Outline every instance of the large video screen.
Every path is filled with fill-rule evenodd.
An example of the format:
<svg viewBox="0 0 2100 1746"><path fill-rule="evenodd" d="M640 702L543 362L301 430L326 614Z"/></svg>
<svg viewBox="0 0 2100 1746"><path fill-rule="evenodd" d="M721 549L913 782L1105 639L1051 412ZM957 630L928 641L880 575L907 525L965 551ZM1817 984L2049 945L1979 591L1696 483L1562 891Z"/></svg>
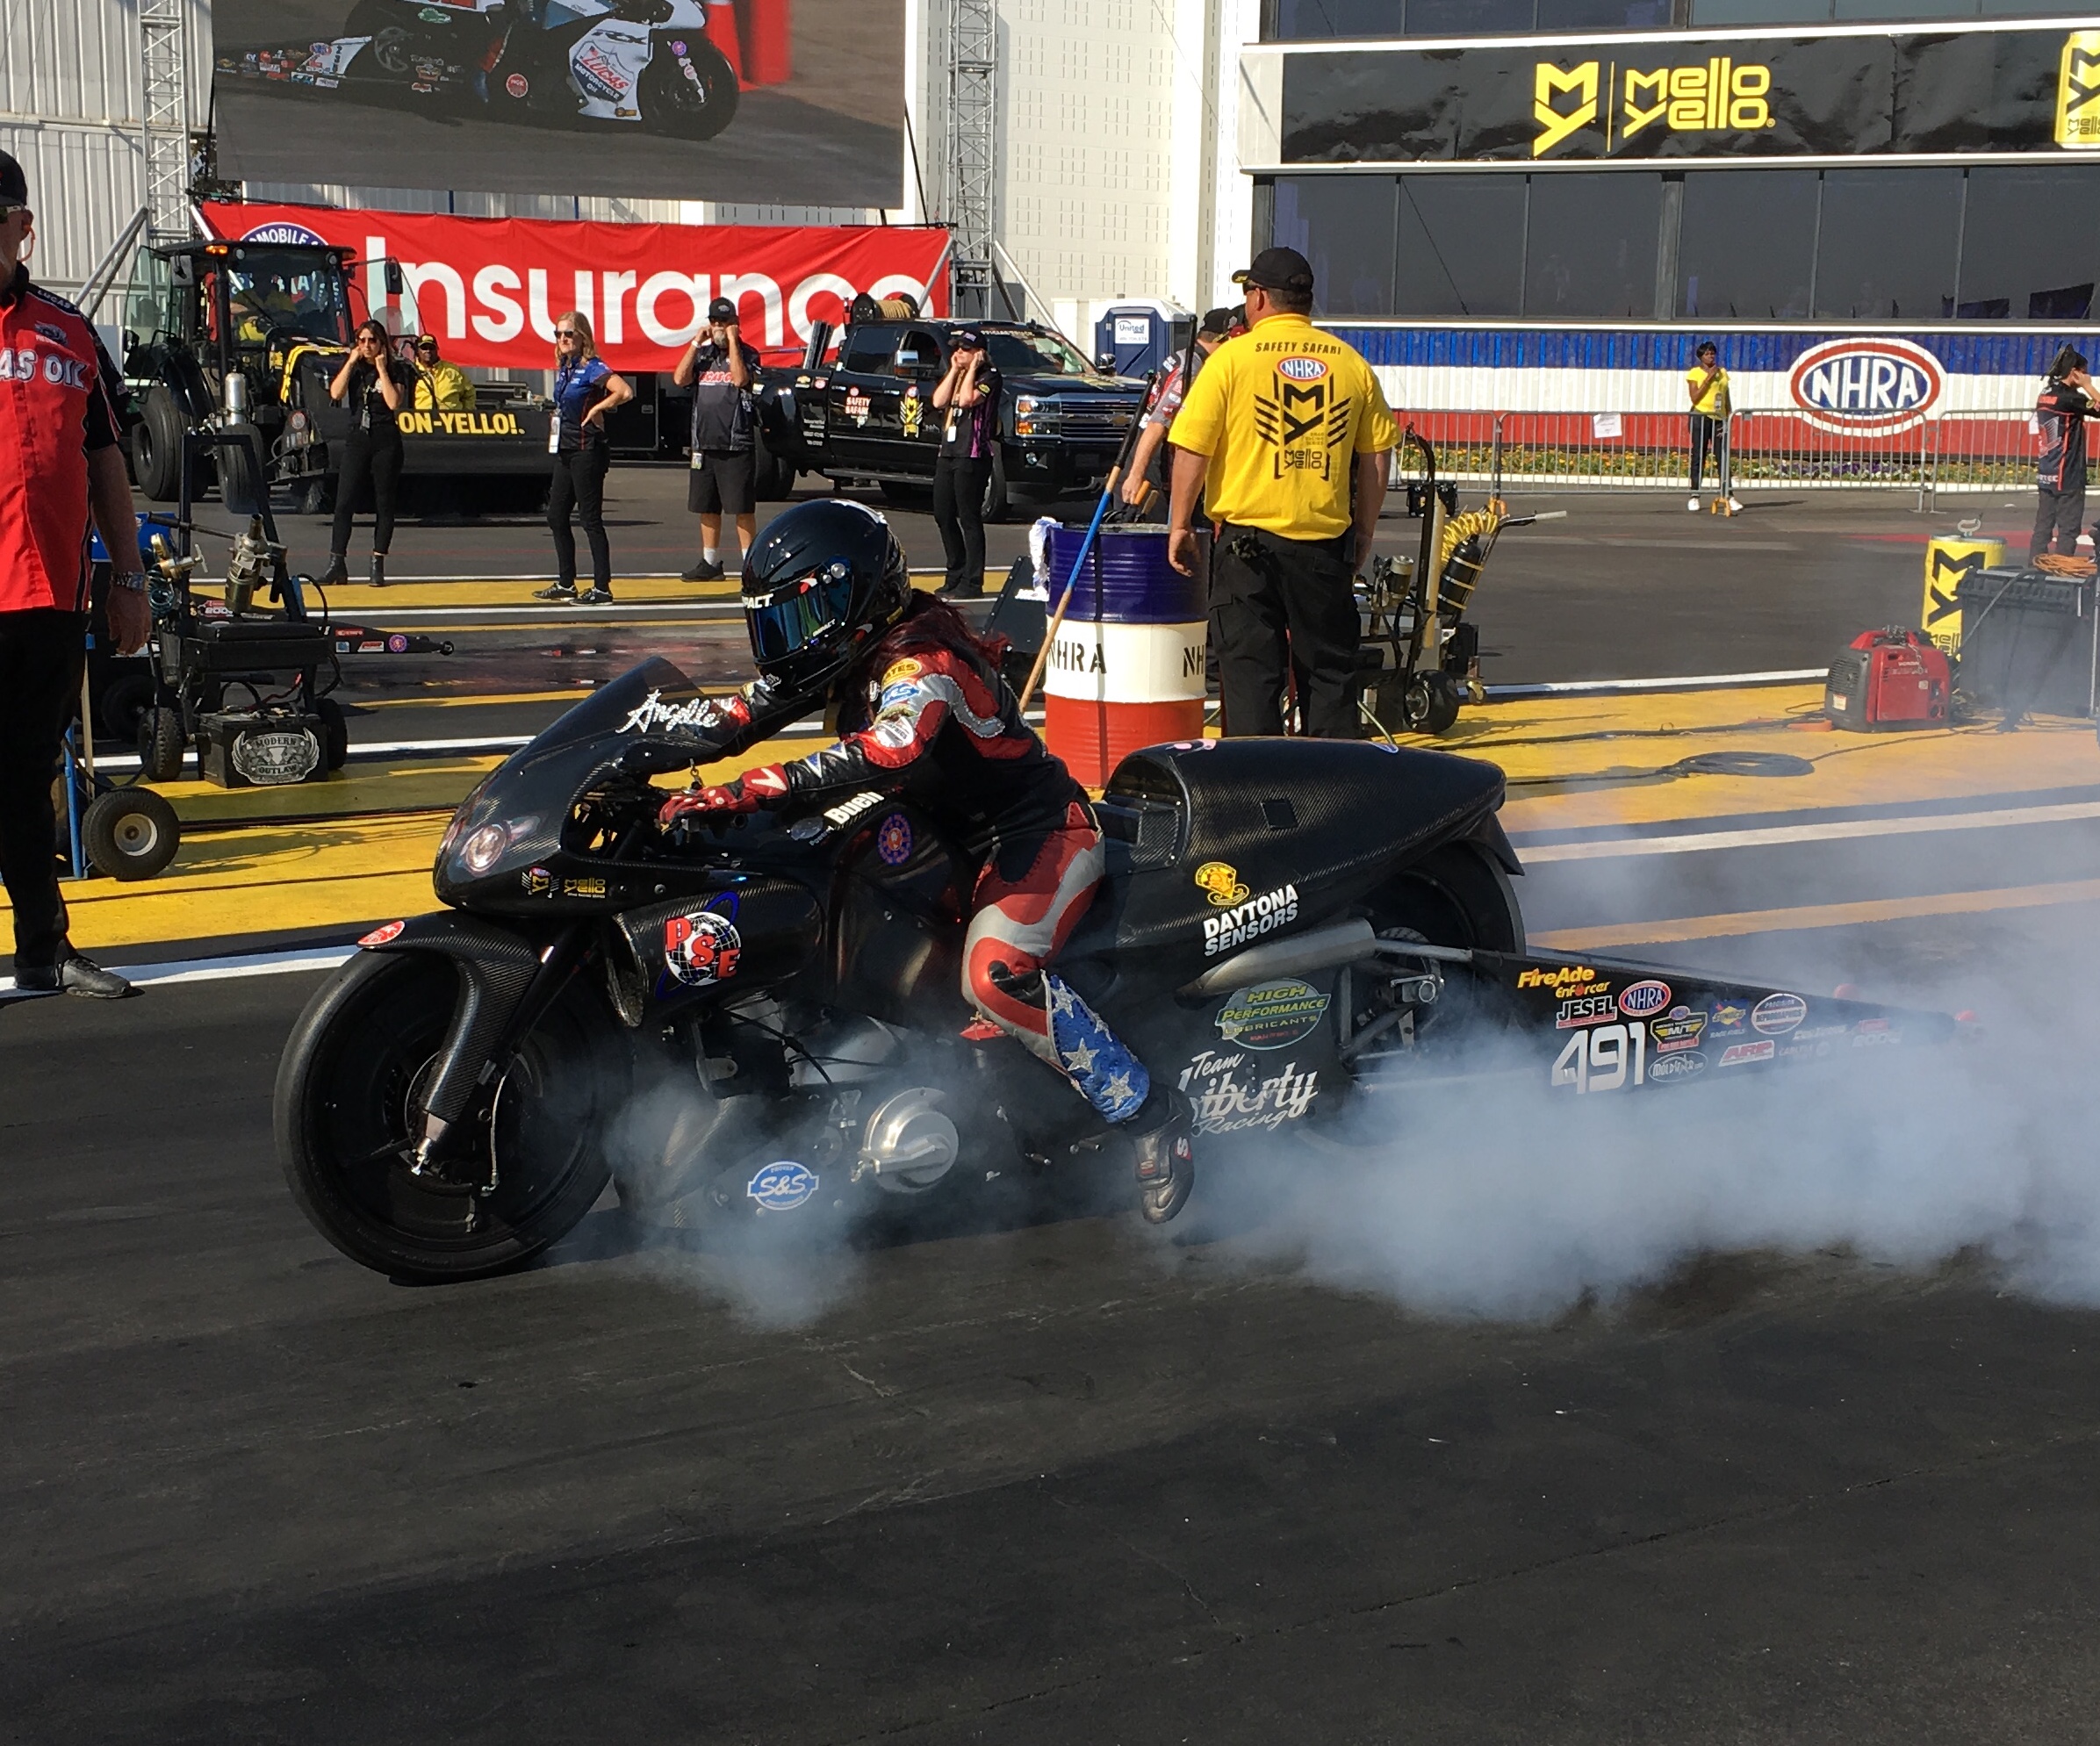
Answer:
<svg viewBox="0 0 2100 1746"><path fill-rule="evenodd" d="M220 175L247 180L398 188L892 208L903 204L904 0L219 0L214 8L216 127Z"/></svg>

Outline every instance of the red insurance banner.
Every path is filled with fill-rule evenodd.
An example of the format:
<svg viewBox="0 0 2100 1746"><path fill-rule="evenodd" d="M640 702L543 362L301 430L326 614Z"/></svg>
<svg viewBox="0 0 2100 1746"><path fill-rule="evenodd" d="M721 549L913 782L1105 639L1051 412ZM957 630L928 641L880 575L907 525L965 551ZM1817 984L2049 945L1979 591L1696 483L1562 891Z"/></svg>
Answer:
<svg viewBox="0 0 2100 1746"><path fill-rule="evenodd" d="M463 364L536 370L552 367L554 320L575 308L590 317L601 356L618 370L668 370L704 321L708 303L718 295L737 302L746 337L765 348L802 349L816 320L839 324L853 296L910 294L929 315L948 311L947 232L935 227L708 226L481 219L296 205L208 203L201 210L217 234L230 241L342 245L354 251L365 301L393 327L436 333L449 360ZM398 264L401 292L390 293L387 262Z"/></svg>

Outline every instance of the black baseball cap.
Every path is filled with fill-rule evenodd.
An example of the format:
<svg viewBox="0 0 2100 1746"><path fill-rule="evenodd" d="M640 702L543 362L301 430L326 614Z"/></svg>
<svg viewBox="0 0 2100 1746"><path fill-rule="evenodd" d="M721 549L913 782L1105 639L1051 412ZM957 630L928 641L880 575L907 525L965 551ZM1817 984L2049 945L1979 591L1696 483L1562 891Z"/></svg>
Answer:
<svg viewBox="0 0 2100 1746"><path fill-rule="evenodd" d="M28 186L25 171L17 158L0 149L0 206L26 206L29 203Z"/></svg>
<svg viewBox="0 0 2100 1746"><path fill-rule="evenodd" d="M1197 332L1205 334L1224 335L1229 334L1236 324L1244 320L1242 310L1228 306L1219 306L1206 312L1202 318Z"/></svg>
<svg viewBox="0 0 2100 1746"><path fill-rule="evenodd" d="M439 349L439 341L436 334L426 333L419 335L415 341L415 349L420 350L427 349L434 351Z"/></svg>
<svg viewBox="0 0 2100 1746"><path fill-rule="evenodd" d="M973 327L966 327L954 331L952 341L953 347L956 349L984 350L984 342L981 331Z"/></svg>
<svg viewBox="0 0 2100 1746"><path fill-rule="evenodd" d="M1258 253L1250 266L1232 275L1233 284L1302 294L1309 293L1314 289L1314 276L1309 261L1294 248L1271 247Z"/></svg>
<svg viewBox="0 0 2100 1746"><path fill-rule="evenodd" d="M710 323L730 323L740 321L737 306L733 301L726 298L717 297L708 305L708 317Z"/></svg>

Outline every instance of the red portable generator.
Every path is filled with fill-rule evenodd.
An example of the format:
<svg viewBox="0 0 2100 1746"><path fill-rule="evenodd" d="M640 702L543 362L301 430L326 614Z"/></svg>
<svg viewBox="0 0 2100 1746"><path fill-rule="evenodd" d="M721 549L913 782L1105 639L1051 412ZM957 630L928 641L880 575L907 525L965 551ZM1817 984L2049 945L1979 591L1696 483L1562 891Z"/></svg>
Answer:
<svg viewBox="0 0 2100 1746"><path fill-rule="evenodd" d="M1862 632L1831 665L1827 682L1825 713L1836 727L1857 730L1881 730L1948 725L1953 673L1947 656L1923 634L1898 627Z"/></svg>

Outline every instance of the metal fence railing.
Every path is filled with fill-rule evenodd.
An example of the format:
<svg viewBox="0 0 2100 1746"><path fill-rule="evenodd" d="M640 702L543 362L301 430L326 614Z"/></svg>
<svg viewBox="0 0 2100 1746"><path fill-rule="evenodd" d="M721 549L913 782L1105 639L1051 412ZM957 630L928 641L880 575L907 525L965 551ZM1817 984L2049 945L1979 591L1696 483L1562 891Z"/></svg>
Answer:
<svg viewBox="0 0 2100 1746"><path fill-rule="evenodd" d="M2035 439L2024 412L1951 413L1893 430L1865 431L1816 422L1796 408L1737 411L1729 420L1731 482L1736 492L1746 487L1901 489L1916 492L1919 509L1931 507L1938 492L1985 492L2032 483ZM1688 419L1677 413L1547 413L1439 411L1410 413L1407 419L1438 449L1440 475L1499 492L1507 486L1686 489L1690 461ZM1710 491L1718 484L1710 462L1701 485Z"/></svg>

